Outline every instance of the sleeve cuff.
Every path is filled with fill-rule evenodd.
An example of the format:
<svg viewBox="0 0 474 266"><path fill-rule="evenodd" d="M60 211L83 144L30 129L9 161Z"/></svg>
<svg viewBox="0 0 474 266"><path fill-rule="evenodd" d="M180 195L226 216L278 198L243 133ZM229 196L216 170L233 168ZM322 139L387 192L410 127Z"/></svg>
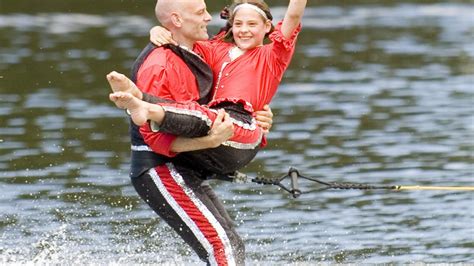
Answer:
<svg viewBox="0 0 474 266"><path fill-rule="evenodd" d="M289 38L285 38L282 33L281 30L282 21L281 20L275 28L274 32L271 33L269 37L272 41L273 42L277 43L281 43L286 50L290 50L293 49L294 45L295 45L296 39L302 27L301 22L298 26L293 32L291 36Z"/></svg>
<svg viewBox="0 0 474 266"><path fill-rule="evenodd" d="M152 150L156 153L169 157L174 157L179 153L171 152L171 146L177 137L177 136L166 133L155 132L151 132L149 124L148 123L141 127L140 128L140 132L142 135L146 144L149 145Z"/></svg>

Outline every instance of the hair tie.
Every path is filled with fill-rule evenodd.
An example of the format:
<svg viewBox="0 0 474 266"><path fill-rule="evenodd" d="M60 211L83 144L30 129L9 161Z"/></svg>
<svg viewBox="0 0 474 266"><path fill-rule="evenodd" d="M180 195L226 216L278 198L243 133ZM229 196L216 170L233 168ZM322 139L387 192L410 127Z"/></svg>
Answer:
<svg viewBox="0 0 474 266"><path fill-rule="evenodd" d="M229 7L227 6L223 8L220 13L220 18L223 19L228 20L230 16L229 13L230 13L229 11Z"/></svg>
<svg viewBox="0 0 474 266"><path fill-rule="evenodd" d="M268 20L268 18L266 14L262 9L255 5L247 3L243 3L238 5L234 8L233 13L235 14L239 9L244 8L248 8L252 9L257 12L261 15L266 19Z"/></svg>

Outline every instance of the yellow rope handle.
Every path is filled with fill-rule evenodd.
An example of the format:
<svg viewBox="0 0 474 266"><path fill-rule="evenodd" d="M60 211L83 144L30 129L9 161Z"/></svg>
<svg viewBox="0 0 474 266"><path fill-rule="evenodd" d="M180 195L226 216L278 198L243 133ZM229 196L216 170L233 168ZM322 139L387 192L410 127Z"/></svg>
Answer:
<svg viewBox="0 0 474 266"><path fill-rule="evenodd" d="M474 191L474 187L473 186L459 187L455 187L435 186L395 186L394 190L449 190L468 191Z"/></svg>

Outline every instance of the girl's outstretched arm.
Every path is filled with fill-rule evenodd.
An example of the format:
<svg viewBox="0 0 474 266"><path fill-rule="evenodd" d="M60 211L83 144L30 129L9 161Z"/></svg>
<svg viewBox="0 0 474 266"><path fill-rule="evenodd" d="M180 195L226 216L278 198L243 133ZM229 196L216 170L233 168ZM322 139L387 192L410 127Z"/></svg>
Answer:
<svg viewBox="0 0 474 266"><path fill-rule="evenodd" d="M282 34L285 38L289 38L300 23L307 3L307 0L290 0L289 3L287 11L285 15L281 29Z"/></svg>

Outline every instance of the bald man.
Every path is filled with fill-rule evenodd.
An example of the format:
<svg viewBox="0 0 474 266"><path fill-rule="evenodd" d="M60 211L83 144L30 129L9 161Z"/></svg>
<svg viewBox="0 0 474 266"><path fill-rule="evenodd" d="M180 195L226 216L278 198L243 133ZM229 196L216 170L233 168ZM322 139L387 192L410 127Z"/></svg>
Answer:
<svg viewBox="0 0 474 266"><path fill-rule="evenodd" d="M209 264L226 265L244 265L244 245L223 205L205 179L212 174L192 166L178 153L195 150L216 147L232 135L232 124L226 115L220 114L221 121L212 127L210 135L201 138L189 139L163 133L156 133L145 142L140 132L150 132L149 123L139 128L131 122L132 159L131 177L134 187L143 200L188 243L201 259ZM210 101L213 76L211 70L192 49L196 41L208 39L207 26L211 19L203 0L158 0L155 9L156 16L160 23L171 32L178 45L158 48L150 44L144 49L137 59L132 70L132 79L143 92L134 96L150 102L157 102L157 97L181 102L194 101L204 104Z"/></svg>

